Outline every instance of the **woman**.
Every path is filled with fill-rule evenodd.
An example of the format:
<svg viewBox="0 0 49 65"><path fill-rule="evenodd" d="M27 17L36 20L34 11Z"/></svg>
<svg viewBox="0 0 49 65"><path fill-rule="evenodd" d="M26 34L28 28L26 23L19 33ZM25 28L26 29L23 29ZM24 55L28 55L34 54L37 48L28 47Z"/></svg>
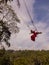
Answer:
<svg viewBox="0 0 49 65"><path fill-rule="evenodd" d="M38 34L42 34L42 32L36 32L32 30L31 31L32 36L31 34L31 40L34 41L35 41L35 37L36 38Z"/></svg>

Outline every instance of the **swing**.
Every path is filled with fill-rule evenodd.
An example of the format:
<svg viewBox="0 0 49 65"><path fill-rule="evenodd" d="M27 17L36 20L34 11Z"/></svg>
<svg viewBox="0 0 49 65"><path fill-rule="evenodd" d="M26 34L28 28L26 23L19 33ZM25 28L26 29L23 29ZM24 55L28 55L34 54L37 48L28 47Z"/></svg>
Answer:
<svg viewBox="0 0 49 65"><path fill-rule="evenodd" d="M31 30L29 26L30 25L27 25L30 30L30 31L32 35L31 36L31 40L34 41L36 40L34 39L38 36L37 35L42 33L43 32L38 32L37 28L36 27L34 24L34 23L30 14L26 3L25 0L23 0L26 8L28 14L32 24L33 24L33 25L35 29L35 31ZM37 32L35 32L36 30Z"/></svg>
<svg viewBox="0 0 49 65"><path fill-rule="evenodd" d="M35 39L37 37L38 34L41 34L42 32L38 32L38 31L35 25L34 24L33 20L33 21L31 16L29 12L29 11L26 3L25 0L23 0L26 9L29 17L30 18L31 22L33 25L35 29L34 31L30 29L30 26L28 24L26 24L29 29L32 35L30 37L32 41L35 41ZM37 32L34 32L37 31ZM21 17L23 19L23 18ZM19 1L19 0L18 0ZM19 3L19 2L18 3Z"/></svg>

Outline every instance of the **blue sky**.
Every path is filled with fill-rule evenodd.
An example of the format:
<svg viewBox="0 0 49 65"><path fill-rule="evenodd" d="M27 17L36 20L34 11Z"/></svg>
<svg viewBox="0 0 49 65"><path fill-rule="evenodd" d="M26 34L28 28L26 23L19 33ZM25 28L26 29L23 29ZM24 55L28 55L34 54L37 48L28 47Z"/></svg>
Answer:
<svg viewBox="0 0 49 65"><path fill-rule="evenodd" d="M16 6L17 2L16 4L16 0L14 0L13 3L11 3L12 6L19 18L21 22L21 23L17 25L20 27L20 32L17 34L12 34L10 42L11 42L11 47L8 49L12 49L17 50L15 49L20 50L21 49L22 50L26 50L24 49L31 50L39 50L43 49L48 50L49 48L49 0L25 0L29 11L32 18L36 27L37 27L38 31L41 31L43 33L41 35L37 35L39 36L37 37L35 42L31 41L30 36L32 36L28 33L30 33L29 27L28 29L27 24L29 25L31 29L34 29L33 25L32 25L29 17L26 10L23 0L20 0L21 7L20 8L20 9Z"/></svg>
<svg viewBox="0 0 49 65"><path fill-rule="evenodd" d="M49 11L49 0L35 0L34 8L35 18L39 21L46 17L48 15Z"/></svg>

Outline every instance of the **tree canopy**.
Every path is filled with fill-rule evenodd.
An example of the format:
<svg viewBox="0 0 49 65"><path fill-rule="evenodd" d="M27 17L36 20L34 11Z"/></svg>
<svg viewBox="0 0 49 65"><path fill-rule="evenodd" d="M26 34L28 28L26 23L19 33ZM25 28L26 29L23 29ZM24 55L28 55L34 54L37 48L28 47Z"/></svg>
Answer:
<svg viewBox="0 0 49 65"><path fill-rule="evenodd" d="M36 50L22 50L24 51L20 50L18 51L10 50L4 51L6 50L0 50L0 65L49 65L49 50L46 51L42 50L41 51L39 50L34 51Z"/></svg>
<svg viewBox="0 0 49 65"><path fill-rule="evenodd" d="M12 6L7 4L8 1L10 2L14 0L1 0L0 1L0 44L2 45L3 40L9 48L10 46L10 42L9 44L10 37L12 33L18 33L19 31L19 26L18 28L17 23L20 23L20 21L17 15L12 8Z"/></svg>

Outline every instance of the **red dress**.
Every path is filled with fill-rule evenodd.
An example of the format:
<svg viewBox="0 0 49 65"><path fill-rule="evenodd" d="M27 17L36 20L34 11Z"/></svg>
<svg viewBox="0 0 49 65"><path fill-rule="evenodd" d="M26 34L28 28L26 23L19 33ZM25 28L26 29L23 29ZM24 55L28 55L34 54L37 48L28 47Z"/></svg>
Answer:
<svg viewBox="0 0 49 65"><path fill-rule="evenodd" d="M31 36L31 40L34 41L35 41L35 39L37 36L37 32L34 32Z"/></svg>
<svg viewBox="0 0 49 65"><path fill-rule="evenodd" d="M31 35L31 40L34 41L35 41L35 35Z"/></svg>
<svg viewBox="0 0 49 65"><path fill-rule="evenodd" d="M31 40L34 41L36 40L34 39L38 36L36 35L43 33L41 32L36 32L31 30L32 35L31 36Z"/></svg>

